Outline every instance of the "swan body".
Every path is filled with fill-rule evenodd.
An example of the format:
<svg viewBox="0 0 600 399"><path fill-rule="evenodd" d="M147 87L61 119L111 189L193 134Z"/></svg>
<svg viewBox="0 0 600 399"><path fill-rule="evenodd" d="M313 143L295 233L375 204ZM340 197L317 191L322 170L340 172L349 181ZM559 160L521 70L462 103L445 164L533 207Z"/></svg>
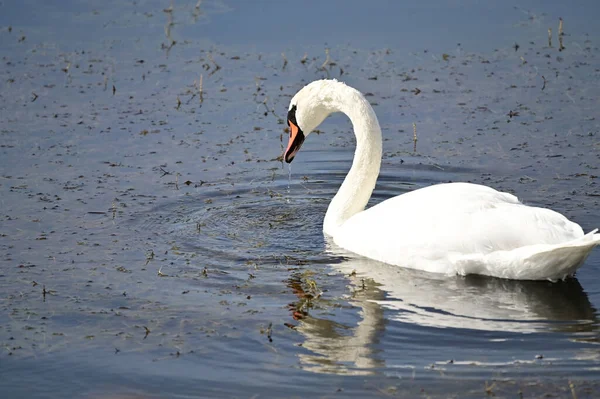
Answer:
<svg viewBox="0 0 600 399"><path fill-rule="evenodd" d="M360 92L336 80L319 80L311 83L299 91L291 100L288 116L290 131L289 143L283 156L286 163L292 161L308 134L333 112L344 112L353 124L357 146L351 169L328 207L323 226L324 233L332 238L335 244L354 253L389 264L439 273L464 275L479 274L511 279L532 280L559 280L573 274L596 245L600 245L600 234L595 230L585 235L580 226L555 211L523 205L514 195L497 191L487 186L465 183L451 183L434 185L391 198L365 210L379 174L382 152L381 130L373 109Z"/></svg>

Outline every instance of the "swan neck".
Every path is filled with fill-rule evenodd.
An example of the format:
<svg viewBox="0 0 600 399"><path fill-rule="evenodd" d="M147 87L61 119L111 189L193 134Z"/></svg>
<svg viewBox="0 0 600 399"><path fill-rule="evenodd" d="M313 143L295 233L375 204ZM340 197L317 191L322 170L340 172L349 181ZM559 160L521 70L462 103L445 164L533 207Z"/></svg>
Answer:
<svg viewBox="0 0 600 399"><path fill-rule="evenodd" d="M348 219L365 209L376 183L380 168L382 153L382 139L381 130L373 108L361 93L343 84L343 89L335 108L339 111L345 113L351 121L356 139L356 148L351 168L337 193L332 200L325 217L323 229L325 233L335 237L336 233Z"/></svg>

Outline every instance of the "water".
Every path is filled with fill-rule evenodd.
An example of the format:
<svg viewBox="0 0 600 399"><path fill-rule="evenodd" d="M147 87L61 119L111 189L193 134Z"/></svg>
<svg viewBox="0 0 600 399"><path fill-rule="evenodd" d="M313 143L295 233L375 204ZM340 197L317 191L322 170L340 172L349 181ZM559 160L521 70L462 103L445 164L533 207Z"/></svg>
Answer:
<svg viewBox="0 0 600 399"><path fill-rule="evenodd" d="M382 171L371 203L437 182L472 181L515 193L528 204L551 207L590 230L600 226L600 136L597 4L592 2L576 7L560 3L535 2L488 6L470 2L370 5L359 2L255 5L250 2L194 2L109 2L102 5L73 1L58 4L0 3L0 39L3 67L0 71L0 334L0 389L11 397L312 397L317 396L480 397L489 393L501 397L554 395L558 397L598 397L600 276L600 251L593 252L575 278L560 283L507 281L480 277L446 277L381 265L337 249L322 236L322 217L351 163L354 145L347 118L334 114L308 139L295 160L293 173L277 160L287 141L284 119L291 96L308 81L336 76L364 92L378 115L385 139ZM565 19L564 51L558 52L558 17ZM553 48L547 48L547 27L554 29ZM413 121L417 125L418 146L413 153Z"/></svg>

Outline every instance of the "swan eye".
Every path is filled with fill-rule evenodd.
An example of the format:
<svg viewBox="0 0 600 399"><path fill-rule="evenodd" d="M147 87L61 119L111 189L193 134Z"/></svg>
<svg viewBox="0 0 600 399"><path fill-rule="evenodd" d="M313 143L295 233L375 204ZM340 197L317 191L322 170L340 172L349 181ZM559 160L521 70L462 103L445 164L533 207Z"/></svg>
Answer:
<svg viewBox="0 0 600 399"><path fill-rule="evenodd" d="M295 105L293 105L289 110L288 112L287 119L288 126L291 127L291 124L298 126L298 124L296 120L296 114L297 106Z"/></svg>

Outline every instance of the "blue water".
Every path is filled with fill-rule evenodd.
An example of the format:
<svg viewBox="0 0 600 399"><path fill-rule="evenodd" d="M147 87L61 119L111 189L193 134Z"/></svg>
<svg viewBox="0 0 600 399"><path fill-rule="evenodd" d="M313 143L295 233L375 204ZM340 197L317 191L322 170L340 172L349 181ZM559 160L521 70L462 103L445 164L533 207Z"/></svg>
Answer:
<svg viewBox="0 0 600 399"><path fill-rule="evenodd" d="M374 106L384 133L384 161L371 204L417 188L446 181L472 181L517 194L526 203L554 208L589 230L600 227L600 135L597 3L528 2L491 4L475 2L241 2L179 1L94 2L0 2L0 120L0 390L8 397L371 397L481 397L485 395L539 397L549 392L559 397L598 397L600 277L600 251L593 252L575 278L562 282L521 282L475 277L445 277L391 267L333 250L322 234L322 220L328 204L348 170L355 149L350 124L342 114L330 117L304 145L290 172L278 159L287 138L284 120L291 95L313 79L338 78L360 89ZM564 51L558 51L558 17L564 18ZM413 122L417 125L418 144L413 152ZM553 31L552 47L548 47L547 28Z"/></svg>

